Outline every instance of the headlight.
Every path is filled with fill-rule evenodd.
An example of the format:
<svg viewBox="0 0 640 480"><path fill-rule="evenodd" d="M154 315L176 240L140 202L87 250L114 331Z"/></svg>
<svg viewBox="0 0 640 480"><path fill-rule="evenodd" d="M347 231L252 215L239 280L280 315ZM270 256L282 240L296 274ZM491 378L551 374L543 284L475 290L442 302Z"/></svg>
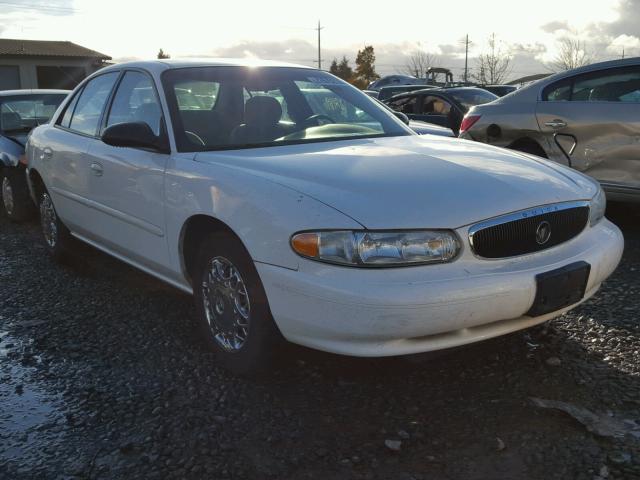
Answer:
<svg viewBox="0 0 640 480"><path fill-rule="evenodd" d="M292 236L291 245L294 251L300 255L315 260L351 266L397 266L448 262L455 258L461 246L454 232L442 230L423 230L421 231L334 231L302 232Z"/></svg>
<svg viewBox="0 0 640 480"><path fill-rule="evenodd" d="M605 193L602 187L598 186L598 193L594 196L590 202L590 225L592 226L596 224L604 217L606 208L606 198Z"/></svg>

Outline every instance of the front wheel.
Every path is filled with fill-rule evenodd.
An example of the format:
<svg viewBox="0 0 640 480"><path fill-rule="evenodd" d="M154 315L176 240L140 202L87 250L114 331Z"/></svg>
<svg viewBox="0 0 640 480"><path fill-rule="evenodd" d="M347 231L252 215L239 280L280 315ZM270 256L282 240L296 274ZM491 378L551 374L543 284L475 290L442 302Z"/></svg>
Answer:
<svg viewBox="0 0 640 480"><path fill-rule="evenodd" d="M219 363L230 371L240 374L254 374L265 370L271 365L282 342L282 338L271 316L265 292L252 260L238 239L232 235L225 233L209 234L201 244L193 280L196 308L201 331L207 345L215 354Z"/></svg>
<svg viewBox="0 0 640 480"><path fill-rule="evenodd" d="M31 199L23 169L11 167L5 168L0 177L0 191L2 199L2 204L4 212L9 219L13 222L20 223L30 219L35 215L35 207Z"/></svg>
<svg viewBox="0 0 640 480"><path fill-rule="evenodd" d="M40 198L39 205L41 226L46 248L55 261L59 262L63 262L69 257L72 245L73 238L67 228L58 217L51 198L48 192L43 192Z"/></svg>

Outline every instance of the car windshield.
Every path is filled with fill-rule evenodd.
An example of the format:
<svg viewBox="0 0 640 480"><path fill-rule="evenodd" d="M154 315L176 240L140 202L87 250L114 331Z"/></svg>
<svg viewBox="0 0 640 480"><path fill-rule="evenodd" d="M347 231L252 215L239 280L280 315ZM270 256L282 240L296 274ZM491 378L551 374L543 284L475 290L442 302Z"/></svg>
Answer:
<svg viewBox="0 0 640 480"><path fill-rule="evenodd" d="M4 97L0 97L0 131L5 134L14 134L27 133L37 126L42 124L48 122L62 101L66 98L66 94L40 94L36 95L20 95Z"/></svg>
<svg viewBox="0 0 640 480"><path fill-rule="evenodd" d="M345 139L408 135L414 134L374 100L345 82L325 72L305 68L220 66L216 67L197 67L168 70L163 76L163 84L171 112L174 131L179 151L200 151L271 146Z"/></svg>
<svg viewBox="0 0 640 480"><path fill-rule="evenodd" d="M499 98L498 96L488 91L481 89L470 88L468 89L464 89L452 91L450 93L455 100L463 106L465 110L469 110L471 107L491 102Z"/></svg>

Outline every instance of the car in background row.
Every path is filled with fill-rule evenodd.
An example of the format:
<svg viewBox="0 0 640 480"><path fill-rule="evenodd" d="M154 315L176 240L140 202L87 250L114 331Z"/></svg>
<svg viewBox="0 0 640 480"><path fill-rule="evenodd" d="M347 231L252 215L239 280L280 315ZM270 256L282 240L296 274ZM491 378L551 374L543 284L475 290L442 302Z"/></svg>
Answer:
<svg viewBox="0 0 640 480"><path fill-rule="evenodd" d="M467 114L462 124L460 137L518 150L554 160L598 179L611 199L640 201L640 57L594 64L549 76L492 103L473 107Z"/></svg>
<svg viewBox="0 0 640 480"><path fill-rule="evenodd" d="M395 85L403 85L420 84L424 81L420 79L413 76L400 74L396 74L394 75L388 75L369 83L367 90L379 90L383 87Z"/></svg>
<svg viewBox="0 0 640 480"><path fill-rule="evenodd" d="M514 85L481 85L481 89L482 88L493 93L499 97L502 97L515 91L519 88Z"/></svg>
<svg viewBox="0 0 640 480"><path fill-rule="evenodd" d="M480 88L472 87L453 87L451 88L428 88L394 96L386 102L393 110L406 114L410 119L423 121L449 128L457 135L459 131L463 117L471 107L482 104L491 102L499 98L492 93Z"/></svg>
<svg viewBox="0 0 640 480"><path fill-rule="evenodd" d="M386 104L377 99L376 100L377 102L392 113L416 133L420 135L433 135L449 137L456 137L456 134L449 128L433 124L411 119L404 113L394 110Z"/></svg>
<svg viewBox="0 0 640 480"><path fill-rule="evenodd" d="M48 122L60 104L70 92L65 90L11 90L0 92L0 204L8 218L17 222L25 220L35 213L35 207L29 195L25 174L25 162L23 158L27 139L31 131L39 125Z"/></svg>

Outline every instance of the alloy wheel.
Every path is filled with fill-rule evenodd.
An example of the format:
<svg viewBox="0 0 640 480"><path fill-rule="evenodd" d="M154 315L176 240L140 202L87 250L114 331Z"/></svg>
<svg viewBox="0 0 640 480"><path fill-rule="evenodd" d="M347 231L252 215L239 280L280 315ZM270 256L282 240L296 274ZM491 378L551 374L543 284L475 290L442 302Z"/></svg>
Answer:
<svg viewBox="0 0 640 480"><path fill-rule="evenodd" d="M2 198L4 205L5 210L8 215L12 215L14 208L14 199L13 190L10 182L8 177L4 176L2 179L2 188L1 186L2 194Z"/></svg>
<svg viewBox="0 0 640 480"><path fill-rule="evenodd" d="M209 329L215 341L226 351L232 353L239 351L245 343L248 337L250 320L250 301L245 283L237 267L229 260L218 255L210 261L202 282L202 295L204 310Z"/></svg>
<svg viewBox="0 0 640 480"><path fill-rule="evenodd" d="M57 225L57 216L51 199L47 193L42 195L42 200L40 204L40 212L41 226L45 241L49 247L53 249L56 247L58 230Z"/></svg>

